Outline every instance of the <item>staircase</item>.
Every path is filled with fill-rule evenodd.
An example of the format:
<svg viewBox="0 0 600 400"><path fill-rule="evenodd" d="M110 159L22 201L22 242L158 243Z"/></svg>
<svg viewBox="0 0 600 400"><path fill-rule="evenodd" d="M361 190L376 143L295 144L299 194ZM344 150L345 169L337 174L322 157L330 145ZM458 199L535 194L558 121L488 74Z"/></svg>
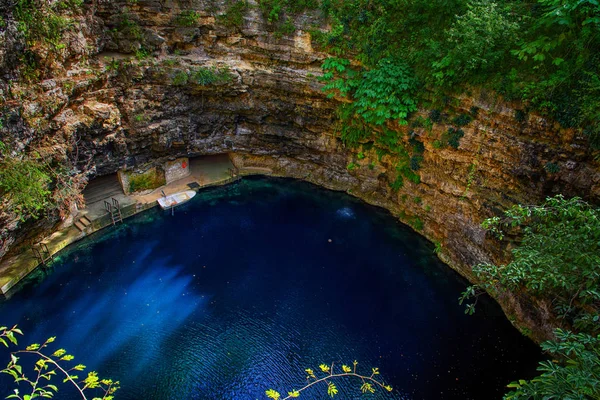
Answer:
<svg viewBox="0 0 600 400"><path fill-rule="evenodd" d="M84 231L87 227L91 225L91 221L86 217L88 216L84 216L80 218L74 224L80 232L84 232Z"/></svg>
<svg viewBox="0 0 600 400"><path fill-rule="evenodd" d="M110 215L112 220L112 225L116 225L117 222L121 222L121 224L123 220L119 202L115 198L111 198L111 202L110 202L106 200L104 201L105 209Z"/></svg>

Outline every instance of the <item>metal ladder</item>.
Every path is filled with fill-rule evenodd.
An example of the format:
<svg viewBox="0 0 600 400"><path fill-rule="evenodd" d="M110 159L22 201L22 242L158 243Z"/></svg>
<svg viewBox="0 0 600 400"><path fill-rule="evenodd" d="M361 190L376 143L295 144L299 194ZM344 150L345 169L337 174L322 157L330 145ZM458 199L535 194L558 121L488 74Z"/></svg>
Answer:
<svg viewBox="0 0 600 400"><path fill-rule="evenodd" d="M109 202L105 200L104 203L105 208L107 212L111 215L112 223L114 226L118 222L123 222L123 220L119 202L115 198L111 198L111 202Z"/></svg>
<svg viewBox="0 0 600 400"><path fill-rule="evenodd" d="M38 243L33 246L32 247L33 252L39 263L45 266L47 262L53 260L53 256L50 252L46 244L44 243Z"/></svg>

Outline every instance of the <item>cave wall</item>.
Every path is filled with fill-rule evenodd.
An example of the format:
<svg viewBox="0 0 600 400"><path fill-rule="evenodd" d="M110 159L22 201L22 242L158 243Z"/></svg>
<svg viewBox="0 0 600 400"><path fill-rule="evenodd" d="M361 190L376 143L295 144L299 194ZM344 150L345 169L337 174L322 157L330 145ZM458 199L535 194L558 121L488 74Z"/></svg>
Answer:
<svg viewBox="0 0 600 400"><path fill-rule="evenodd" d="M376 148L344 146L336 132L338 100L326 97L317 78L321 73L320 66L326 55L314 50L306 29L315 21L309 14L296 17L297 32L278 38L256 8L246 10L243 27L225 27L217 21L226 5L197 1L131 1L92 2L78 18L81 28L65 34L70 49L50 64L41 83L27 83L6 72L0 86L4 123L0 137L17 151L30 148L71 165L71 174L80 178L82 190L87 179L125 169L140 172L177 158L229 152L236 166L269 168L277 175L303 179L331 189L342 190L387 209L438 245L441 259L470 279L472 264L507 261L507 245L487 236L479 223L516 203L534 204L553 194L579 195L592 202L600 201L600 168L589 151L585 137L538 115L521 113L522 105L506 103L495 94L476 89L449 99L442 110L441 120L430 128L415 126L394 126L408 138L418 139L424 146L419 185L404 179L404 186L395 192L390 185L397 177L397 156L378 153ZM510 317L531 330L536 340L548 337L554 323L546 306L533 299L504 295L499 300ZM176 84L176 74L202 67L229 68L232 80L204 86L191 83ZM23 241L26 224L15 220L5 206L1 215L3 222L0 257ZM458 148L436 146L436 141L452 126L452 116L470 112L477 107L477 117L465 127ZM124 6L143 33L143 43L118 29ZM196 26L183 28L174 22L182 10L194 9L201 15ZM131 55L143 45L153 54L139 61ZM4 39L2 55L15 46L17 39ZM0 57L7 71L17 70L9 57ZM430 110L422 108L415 116L428 117ZM558 166L558 172L547 172L548 162ZM4 32L12 32L10 22Z"/></svg>

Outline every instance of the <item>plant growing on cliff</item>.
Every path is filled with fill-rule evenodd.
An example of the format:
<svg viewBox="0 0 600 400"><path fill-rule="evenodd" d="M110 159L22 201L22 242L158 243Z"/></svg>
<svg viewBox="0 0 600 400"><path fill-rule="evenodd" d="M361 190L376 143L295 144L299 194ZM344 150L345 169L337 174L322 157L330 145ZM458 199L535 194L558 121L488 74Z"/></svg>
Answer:
<svg viewBox="0 0 600 400"><path fill-rule="evenodd" d="M7 151L4 144L0 141L0 192L2 192L2 197L8 201L12 210L19 218L23 220L30 217L36 218L50 205L50 196L51 192L49 188L51 179L43 163L36 159L20 159L12 157Z"/></svg>
<svg viewBox="0 0 600 400"><path fill-rule="evenodd" d="M310 9L316 9L319 5L319 0L259 0L259 7L265 17L270 24L281 20L283 15L286 13L298 13Z"/></svg>
<svg viewBox="0 0 600 400"><path fill-rule="evenodd" d="M398 132L388 128L388 124L395 123L406 126L408 115L416 110L417 106L415 95L418 85L406 64L401 60L390 58L382 59L374 69L360 71L352 67L349 60L340 58L330 58L323 63L324 76L320 79L326 83L323 90L327 92L329 97L341 97L346 101L338 110L341 121L340 135L345 144L355 146L361 141L373 138L377 147L387 149L398 157L397 169L398 173L396 180L389 185L395 192L403 186L403 176L415 183L420 183L420 178L411 168L411 156L398 136ZM423 148L413 146L417 156L421 156ZM415 160L413 167L419 163Z"/></svg>
<svg viewBox="0 0 600 400"><path fill-rule="evenodd" d="M79 378L78 373L86 369L84 364L68 365L75 358L63 349L59 349L50 354L48 350L50 345L54 342L55 338L51 337L41 344L32 344L21 350L11 351L10 360L6 368L2 369L0 373L7 374L13 378L18 387L14 389L14 393L7 396L8 399L30 400L36 398L53 398L58 391L58 387L51 382L59 377L63 383L71 384L82 400L91 399L90 394L94 393L93 400L114 400L114 394L119 388L119 382L100 378L96 372L89 372L85 378ZM24 334L15 326L11 328L0 326L0 342L8 348L10 343L14 345L18 345L17 336ZM21 363L21 358L29 358L33 360L33 374L27 371Z"/></svg>
<svg viewBox="0 0 600 400"><path fill-rule="evenodd" d="M189 76L187 72L183 71L177 71L173 77L171 83L175 86L183 86L187 84L189 79Z"/></svg>
<svg viewBox="0 0 600 400"><path fill-rule="evenodd" d="M362 375L357 372L358 361L353 361L353 367L346 365L342 365L341 372L334 373L334 365L332 362L331 366L324 364L319 365L319 369L324 376L318 377L314 370L309 368L305 370L307 376L306 378L308 383L300 389L289 391L287 396L283 398L280 393L272 389L266 391L266 397L275 400L285 400L300 397L302 392L314 386L322 383L326 385L327 395L332 398L338 394L338 389L336 385L333 381L342 378L352 377L360 379L362 383L359 390L364 394L366 393L371 394L375 393L377 387L390 392L394 389L390 386L375 378L380 373L378 368L372 368L371 375Z"/></svg>
<svg viewBox="0 0 600 400"><path fill-rule="evenodd" d="M185 10L180 13L175 19L175 24L179 26L188 27L192 27L198 25L201 17L201 14L196 11L192 10Z"/></svg>
<svg viewBox="0 0 600 400"><path fill-rule="evenodd" d="M337 58L328 58L323 65L324 76L320 79L326 83L323 90L329 93L329 97L339 96L351 101L340 114L345 124L349 123L362 127L366 124L370 125L381 126L390 121L395 121L405 126L408 115L416 110L417 103L415 97L418 86L416 80L405 62L394 58L388 58L380 60L376 68L359 72L352 68L348 60Z"/></svg>
<svg viewBox="0 0 600 400"><path fill-rule="evenodd" d="M244 15L248 8L248 2L245 0L229 0L226 8L224 13L218 16L219 22L228 27L233 28L241 29L243 27L244 19Z"/></svg>
<svg viewBox="0 0 600 400"><path fill-rule="evenodd" d="M66 0L55 2L50 2L38 0L17 0L14 9L14 16L18 23L18 29L25 37L29 46L33 46L39 42L52 45L54 47L59 46L64 30L68 27L71 22L69 18L62 15L63 11L68 10L75 12L79 10L82 5L82 1L78 0Z"/></svg>
<svg viewBox="0 0 600 400"><path fill-rule="evenodd" d="M509 264L498 266L487 264L475 266L473 270L482 283L470 287L461 295L460 302L478 296L483 289L500 295L504 289L517 293L523 291L546 301L553 305L558 315L580 333L575 333L559 329L555 330L556 340L542 343L542 349L557 359L540 363L538 370L541 374L530 381L520 380L509 385L514 390L506 395L504 399L569 399L600 398L600 317L598 313L600 302L600 210L577 198L566 199L560 195L548 199L539 206L515 206L504 213L504 218L496 217L484 221L483 226L502 240L506 229L522 238L513 252L513 259ZM473 313L476 304L468 304L466 312Z"/></svg>
<svg viewBox="0 0 600 400"><path fill-rule="evenodd" d="M498 5L495 1L468 1L466 5L467 9L463 15L457 16L453 24L446 32L446 41L442 47L447 50L444 57L432 63L433 75L438 84L445 85L451 84L457 81L462 82L475 71L479 73L489 68L494 68L496 63L507 53L507 48L516 42L519 25L514 19L514 14L510 14L510 7Z"/></svg>
<svg viewBox="0 0 600 400"><path fill-rule="evenodd" d="M496 292L506 289L513 291L525 291L549 301L561 317L576 327L592 333L600 331L600 326L594 319L600 306L600 217L600 210L577 198L567 199L560 195L547 199L541 206L515 206L505 212L504 218L496 217L484 221L483 227L489 229L500 238L504 237L503 228L520 229L522 233L522 239L516 248L512 251L513 259L509 264L499 266L484 264L475 266L473 270L482 283L468 289L460 300L465 300L475 293L477 288Z"/></svg>
<svg viewBox="0 0 600 400"><path fill-rule="evenodd" d="M233 77L228 67L200 67L195 69L190 72L190 81L197 85L204 86L227 83L231 81Z"/></svg>

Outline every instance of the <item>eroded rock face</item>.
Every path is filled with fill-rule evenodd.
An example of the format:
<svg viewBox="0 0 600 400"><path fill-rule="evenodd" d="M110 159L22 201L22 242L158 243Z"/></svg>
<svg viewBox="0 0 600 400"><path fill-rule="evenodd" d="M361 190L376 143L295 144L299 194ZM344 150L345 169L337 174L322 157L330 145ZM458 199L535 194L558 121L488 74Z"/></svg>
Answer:
<svg viewBox="0 0 600 400"><path fill-rule="evenodd" d="M404 133L406 144L411 136L424 144L423 159L417 172L422 182L416 184L404 179L404 186L395 192L389 185L396 180L398 157L380 152L374 147L345 148L335 131L337 100L326 98L317 79L324 55L313 50L308 32L300 29L291 35L276 39L255 7L247 10L243 28L226 28L218 23L218 9L210 11L208 2L191 1L178 3L141 0L133 4L126 1L99 1L81 17L86 29L70 34L88 45L72 49L69 60L38 84L13 83L10 96L4 96L5 127L1 136L14 147L33 146L57 159L69 160L73 166L72 174L89 178L128 169L144 170L176 158L229 152L238 167L270 168L274 174L302 179L336 190L343 190L389 210L439 246L443 260L470 279L472 265L483 262L506 262L507 246L487 236L479 223L516 203L534 204L553 194L578 195L596 203L600 198L600 170L590 155L585 138L537 115L515 114L515 107L488 93L475 90L451 101L442 114L442 121L430 127L396 127ZM508 314L533 332L534 339L548 338L554 323L545 305L531 299L504 295L499 299ZM176 76L205 67L228 68L232 80L206 85L178 82ZM465 131L457 149L439 146L439 139L450 129L452 116L474 113L476 108L478 116L461 130ZM20 224L5 225L2 235L5 244L0 251L0 256L9 251L9 244L21 235ZM200 14L195 27L181 27L173 22L181 11L194 9ZM130 7L126 16L140 27L135 35L119 30L124 7ZM139 31L151 56L140 61L122 53L140 50ZM299 27L310 25L311 16L300 16L296 22ZM548 173L548 162L558 167L558 172ZM430 110L420 110L419 114L426 119Z"/></svg>

